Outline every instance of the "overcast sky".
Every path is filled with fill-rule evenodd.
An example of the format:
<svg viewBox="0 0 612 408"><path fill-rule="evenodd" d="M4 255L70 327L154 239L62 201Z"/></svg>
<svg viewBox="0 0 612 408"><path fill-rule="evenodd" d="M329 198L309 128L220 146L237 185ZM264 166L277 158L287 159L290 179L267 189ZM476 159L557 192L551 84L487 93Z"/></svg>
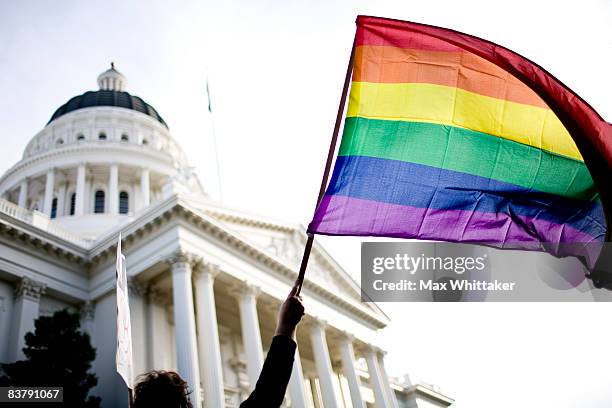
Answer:
<svg viewBox="0 0 612 408"><path fill-rule="evenodd" d="M114 60L118 69L128 77L128 91L144 98L160 112L198 170L202 182L214 196L219 196L212 140L213 123L208 115L205 88L209 77L221 172L222 200L228 204L306 225L312 214L354 32L356 14L378 15L439 25L481 36L506 46L541 64L583 97L610 122L612 118L612 1L494 1L263 1L253 0L206 2L184 1L0 1L0 108L1 172L19 160L27 142L49 119L54 110L73 96L96 87L96 77ZM394 321L381 339L389 351L387 367L391 374L410 373L413 379L434 383L457 400L459 408L609 407L612 400L612 356L608 346L612 339L611 304L512 304L408 304L382 305ZM352 275L359 276L359 238L323 238L319 239Z"/></svg>

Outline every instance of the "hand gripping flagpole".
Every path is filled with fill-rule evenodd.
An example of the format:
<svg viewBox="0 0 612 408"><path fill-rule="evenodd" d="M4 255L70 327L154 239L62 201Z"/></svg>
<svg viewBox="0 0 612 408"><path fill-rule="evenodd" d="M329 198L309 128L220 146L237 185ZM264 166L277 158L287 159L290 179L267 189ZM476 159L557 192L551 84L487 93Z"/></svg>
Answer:
<svg viewBox="0 0 612 408"><path fill-rule="evenodd" d="M330 173L337 142L338 136L346 102L353 67L355 51L355 41L354 39L347 68L341 97L339 105L335 124L325 167L315 208L316 210L324 195ZM306 242L298 276L295 283L297 287L296 296L300 294L302 287L314 239L314 234L308 233L308 237Z"/></svg>

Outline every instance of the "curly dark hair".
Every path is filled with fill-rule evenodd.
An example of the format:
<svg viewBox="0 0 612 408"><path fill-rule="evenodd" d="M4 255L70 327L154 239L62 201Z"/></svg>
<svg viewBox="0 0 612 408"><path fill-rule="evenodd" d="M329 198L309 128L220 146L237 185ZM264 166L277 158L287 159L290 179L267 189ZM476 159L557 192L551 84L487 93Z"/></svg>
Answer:
<svg viewBox="0 0 612 408"><path fill-rule="evenodd" d="M134 390L134 397L133 408L152 408L156 407L163 408L193 408L189 396L188 384L176 372L170 371L151 371L139 376L139 381Z"/></svg>

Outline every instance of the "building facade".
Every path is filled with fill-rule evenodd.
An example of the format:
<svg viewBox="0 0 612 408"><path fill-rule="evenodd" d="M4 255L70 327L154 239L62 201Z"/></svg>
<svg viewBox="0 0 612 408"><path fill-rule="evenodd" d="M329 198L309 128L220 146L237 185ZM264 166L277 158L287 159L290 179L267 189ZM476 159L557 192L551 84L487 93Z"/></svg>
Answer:
<svg viewBox="0 0 612 408"><path fill-rule="evenodd" d="M306 235L302 227L225 206L208 197L164 120L151 105L125 91L126 78L112 66L98 77L99 90L78 95L57 109L45 127L28 142L22 159L0 177L0 362L11 362L23 358L24 334L32 330L35 318L65 308L81 312L82 328L89 333L97 353L93 368L100 381L92 393L101 397L103 407L127 406L126 389L115 370L116 323L115 260L118 233L122 232L129 281L135 374L154 369L176 370L194 387L194 407L235 407L252 391L275 328L276 312L295 280ZM298 350L286 400L290 407L446 407L454 402L430 386L390 380L385 370L384 352L377 344L377 334L391 322L374 303L362 303L358 285L321 246L315 244L303 292L308 311L297 332Z"/></svg>

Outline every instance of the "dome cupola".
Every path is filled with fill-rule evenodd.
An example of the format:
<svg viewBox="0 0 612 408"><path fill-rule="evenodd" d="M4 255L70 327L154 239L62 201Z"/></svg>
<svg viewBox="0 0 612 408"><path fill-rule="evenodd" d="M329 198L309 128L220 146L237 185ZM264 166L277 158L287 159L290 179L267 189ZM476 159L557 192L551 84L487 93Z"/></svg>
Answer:
<svg viewBox="0 0 612 408"><path fill-rule="evenodd" d="M115 69L114 62L111 62L111 68L107 70L99 75L97 80L100 90L120 91L124 91L125 87L127 84L127 80L125 76Z"/></svg>

